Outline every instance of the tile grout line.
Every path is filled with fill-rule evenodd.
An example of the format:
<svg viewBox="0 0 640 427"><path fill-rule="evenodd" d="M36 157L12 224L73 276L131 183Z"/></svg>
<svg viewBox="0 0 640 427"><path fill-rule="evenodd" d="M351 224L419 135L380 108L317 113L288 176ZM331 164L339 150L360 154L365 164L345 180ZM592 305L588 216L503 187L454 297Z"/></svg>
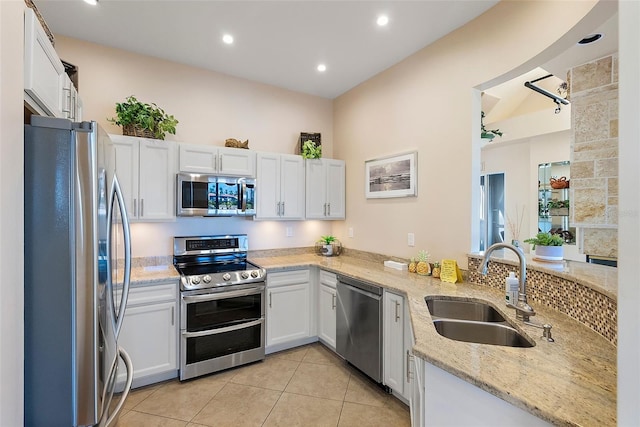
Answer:
<svg viewBox="0 0 640 427"><path fill-rule="evenodd" d="M265 418L261 426L264 426L268 419L271 414L281 399L287 387L293 378L295 374L300 366L302 362L302 360L299 361L295 360L290 360L296 362L297 364L296 368L290 378L285 385L282 391L280 391L280 395L277 400L274 404ZM308 349L307 349L302 359L307 355ZM285 358L285 360L289 360L287 359Z"/></svg>

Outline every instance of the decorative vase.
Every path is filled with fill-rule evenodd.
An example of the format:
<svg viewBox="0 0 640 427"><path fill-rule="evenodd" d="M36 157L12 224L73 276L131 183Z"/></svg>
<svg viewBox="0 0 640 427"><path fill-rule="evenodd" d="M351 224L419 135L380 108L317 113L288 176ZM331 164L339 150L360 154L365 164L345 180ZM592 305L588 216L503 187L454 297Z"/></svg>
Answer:
<svg viewBox="0 0 640 427"><path fill-rule="evenodd" d="M333 254L333 246L330 244L324 244L323 247L323 255L328 256L332 256Z"/></svg>
<svg viewBox="0 0 640 427"><path fill-rule="evenodd" d="M563 260L563 246L545 246L537 245L535 251L535 258L542 261L550 261L555 262Z"/></svg>

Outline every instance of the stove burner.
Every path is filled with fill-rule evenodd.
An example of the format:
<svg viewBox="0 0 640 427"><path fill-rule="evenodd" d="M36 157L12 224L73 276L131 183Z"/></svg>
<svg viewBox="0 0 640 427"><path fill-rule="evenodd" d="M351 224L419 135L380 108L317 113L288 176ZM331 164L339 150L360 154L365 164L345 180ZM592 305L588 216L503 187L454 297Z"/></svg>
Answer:
<svg viewBox="0 0 640 427"><path fill-rule="evenodd" d="M181 276L181 290L186 291L235 286L264 281L266 274L265 270L247 261L247 235L226 235L224 236L187 237L174 237L174 266Z"/></svg>

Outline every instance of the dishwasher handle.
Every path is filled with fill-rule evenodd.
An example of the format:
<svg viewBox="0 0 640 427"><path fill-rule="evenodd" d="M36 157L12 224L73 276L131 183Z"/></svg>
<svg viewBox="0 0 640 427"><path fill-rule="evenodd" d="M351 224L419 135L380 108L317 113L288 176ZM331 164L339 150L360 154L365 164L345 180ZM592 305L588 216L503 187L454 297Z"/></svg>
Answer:
<svg viewBox="0 0 640 427"><path fill-rule="evenodd" d="M372 296L379 298L383 295L383 289L378 286L361 280L346 276L338 275L337 278L340 283L347 285L365 292L365 293L372 294Z"/></svg>

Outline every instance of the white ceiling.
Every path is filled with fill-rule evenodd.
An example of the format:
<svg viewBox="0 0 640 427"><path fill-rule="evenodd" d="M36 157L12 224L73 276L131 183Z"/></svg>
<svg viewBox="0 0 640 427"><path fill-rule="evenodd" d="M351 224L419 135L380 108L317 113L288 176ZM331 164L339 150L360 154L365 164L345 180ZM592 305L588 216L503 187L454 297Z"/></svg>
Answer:
<svg viewBox="0 0 640 427"><path fill-rule="evenodd" d="M53 33L140 53L331 99L347 91L480 15L498 2L494 0L456 0L320 1L304 0L290 1L138 0L99 0L98 6L91 6L79 0L35 0L36 5ZM390 22L386 27L376 26L376 19L379 14L387 14ZM220 39L225 32L235 37L234 45L225 45ZM326 64L328 70L322 74L315 69L320 62Z"/></svg>

